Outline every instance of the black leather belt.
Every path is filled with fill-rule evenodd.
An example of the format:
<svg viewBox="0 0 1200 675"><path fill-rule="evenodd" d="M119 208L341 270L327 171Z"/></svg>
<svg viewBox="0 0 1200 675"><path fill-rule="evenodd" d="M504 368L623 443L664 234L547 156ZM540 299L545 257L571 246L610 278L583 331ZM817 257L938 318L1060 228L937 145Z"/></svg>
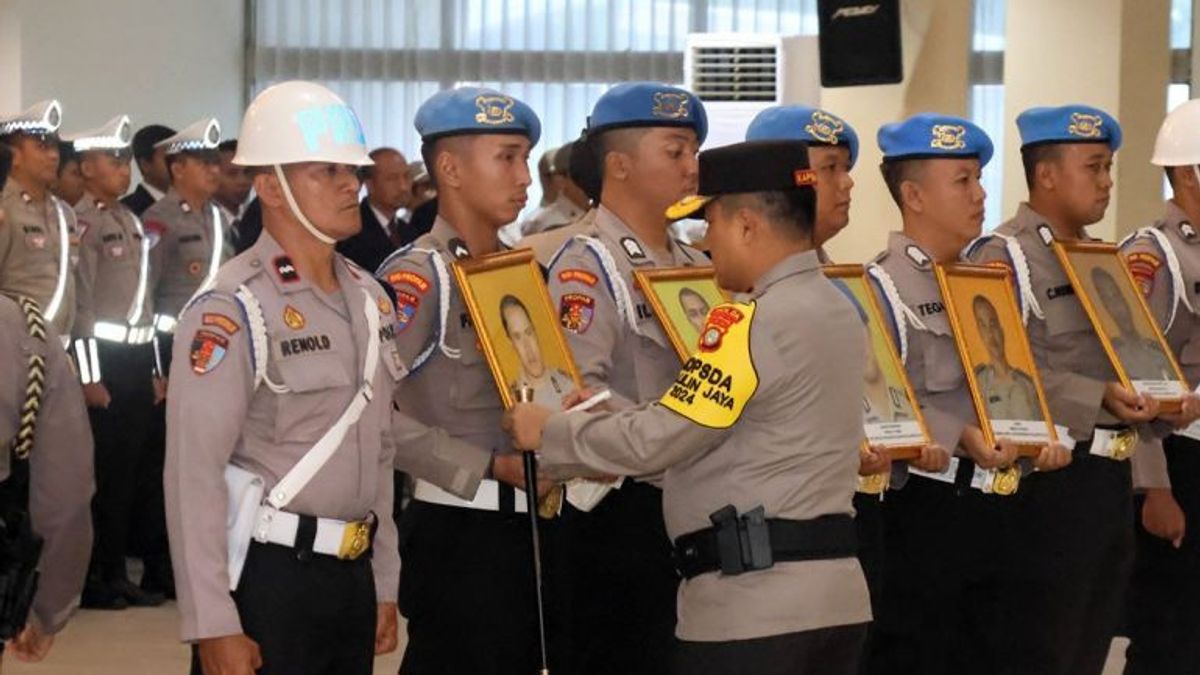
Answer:
<svg viewBox="0 0 1200 675"><path fill-rule="evenodd" d="M851 516L844 514L831 514L808 520L766 519L762 506L739 516L733 506L727 506L709 516L715 526L680 536L674 543L674 556L677 569L686 580L704 573L718 571L725 575L738 575L746 572L767 569L780 562L848 558L857 554L856 530Z"/></svg>

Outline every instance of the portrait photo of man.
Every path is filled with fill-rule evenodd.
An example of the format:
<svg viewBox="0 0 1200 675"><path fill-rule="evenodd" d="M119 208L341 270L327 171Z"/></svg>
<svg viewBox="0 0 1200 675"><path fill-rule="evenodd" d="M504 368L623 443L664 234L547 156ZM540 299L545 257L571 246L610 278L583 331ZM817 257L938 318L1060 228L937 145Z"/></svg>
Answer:
<svg viewBox="0 0 1200 675"><path fill-rule="evenodd" d="M1177 379L1170 363L1157 340L1145 334L1146 330L1139 330L1134 313L1116 281L1108 271L1098 266L1091 269L1090 277L1097 294L1097 309L1107 313L1116 329L1108 337L1119 361L1132 380L1164 381Z"/></svg>
<svg viewBox="0 0 1200 675"><path fill-rule="evenodd" d="M559 368L549 367L546 363L543 350L536 327L525 304L514 295L506 294L500 299L499 310L504 332L518 359L519 373L510 381L509 386L515 397L520 398L519 393L523 388L533 389L533 402L555 409L561 408L563 398L572 392L575 387L571 376Z"/></svg>
<svg viewBox="0 0 1200 675"><path fill-rule="evenodd" d="M977 330L987 352L987 361L977 366L974 371L980 392L986 404L988 417L995 420L1042 420L1036 388L1032 377L1025 371L1009 363L1006 351L1006 335L998 312L992 302L983 295L976 295L972 301L972 309Z"/></svg>
<svg viewBox="0 0 1200 675"><path fill-rule="evenodd" d="M872 348L866 350L866 358L864 370L864 424L879 424L914 419L912 409L904 389L889 382L876 352L879 344L874 340L864 315L864 328L867 332L867 342Z"/></svg>

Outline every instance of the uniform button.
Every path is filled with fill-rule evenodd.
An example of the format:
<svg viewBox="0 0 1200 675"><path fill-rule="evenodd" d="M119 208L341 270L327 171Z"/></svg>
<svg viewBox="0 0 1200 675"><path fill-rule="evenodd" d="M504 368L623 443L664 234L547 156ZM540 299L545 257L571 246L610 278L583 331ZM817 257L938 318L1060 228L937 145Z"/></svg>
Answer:
<svg viewBox="0 0 1200 675"><path fill-rule="evenodd" d="M250 262L251 266L256 268L261 266L260 261L256 259L255 259Z"/></svg>

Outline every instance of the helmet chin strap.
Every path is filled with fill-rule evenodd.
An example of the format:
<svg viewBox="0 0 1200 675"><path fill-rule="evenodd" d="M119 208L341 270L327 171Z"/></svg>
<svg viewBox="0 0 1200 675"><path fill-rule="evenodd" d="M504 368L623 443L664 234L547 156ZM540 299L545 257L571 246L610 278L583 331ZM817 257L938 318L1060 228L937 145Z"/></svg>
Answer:
<svg viewBox="0 0 1200 675"><path fill-rule="evenodd" d="M281 165L275 164L273 168L276 176L280 182L286 200L292 213L312 236L324 243L331 245L335 245L337 240L326 235L310 222L300 209L294 197L289 184L282 169Z"/></svg>

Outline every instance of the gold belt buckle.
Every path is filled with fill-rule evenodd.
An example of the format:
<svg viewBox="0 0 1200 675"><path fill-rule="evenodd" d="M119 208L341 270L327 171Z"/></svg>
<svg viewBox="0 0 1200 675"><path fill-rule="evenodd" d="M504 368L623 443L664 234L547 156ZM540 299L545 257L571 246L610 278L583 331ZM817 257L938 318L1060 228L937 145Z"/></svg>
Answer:
<svg viewBox="0 0 1200 675"><path fill-rule="evenodd" d="M888 488L890 481L890 472L884 472L865 476L858 476L858 480L857 491L864 494L877 495L881 494Z"/></svg>
<svg viewBox="0 0 1200 675"><path fill-rule="evenodd" d="M992 492L997 495L1008 496L1014 494L1017 490L1020 482L1021 472L1019 468L1015 465L1004 469L999 469L995 471L992 487Z"/></svg>
<svg viewBox="0 0 1200 675"><path fill-rule="evenodd" d="M557 516L561 509L564 496L564 490L562 485L555 485L538 503L538 515L544 519L551 519Z"/></svg>
<svg viewBox="0 0 1200 675"><path fill-rule="evenodd" d="M355 560L362 556L368 549L370 544L371 523L364 521L346 523L337 557L341 560Z"/></svg>
<svg viewBox="0 0 1200 675"><path fill-rule="evenodd" d="M1112 439L1110 450L1111 457L1115 460L1125 460L1130 458L1135 453L1137 434L1131 429L1125 429Z"/></svg>

